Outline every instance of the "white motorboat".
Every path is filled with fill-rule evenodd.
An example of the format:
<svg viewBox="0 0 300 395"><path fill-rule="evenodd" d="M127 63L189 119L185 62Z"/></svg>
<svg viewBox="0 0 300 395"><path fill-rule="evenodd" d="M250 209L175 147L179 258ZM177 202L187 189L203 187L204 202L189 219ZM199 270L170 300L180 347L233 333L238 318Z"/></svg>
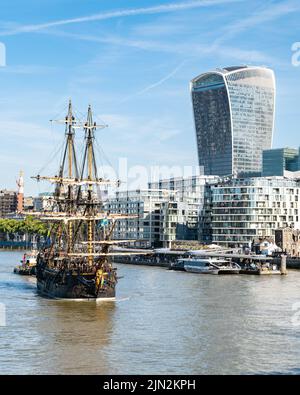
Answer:
<svg viewBox="0 0 300 395"><path fill-rule="evenodd" d="M181 260L184 265L184 269L188 272L204 274L238 274L241 268L238 264L231 261L231 260L212 258L185 258Z"/></svg>

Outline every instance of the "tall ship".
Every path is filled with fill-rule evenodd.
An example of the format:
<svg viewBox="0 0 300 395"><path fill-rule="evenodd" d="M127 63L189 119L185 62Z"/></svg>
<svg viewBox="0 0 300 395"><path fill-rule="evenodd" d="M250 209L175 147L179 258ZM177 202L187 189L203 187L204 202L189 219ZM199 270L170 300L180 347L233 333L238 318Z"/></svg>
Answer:
<svg viewBox="0 0 300 395"><path fill-rule="evenodd" d="M117 255L131 254L131 252L124 252L120 249L113 251L115 245L126 241L116 241L111 239L117 220L132 217L126 214L111 214L104 209L103 198L103 187L107 189L109 185L119 186L119 180L113 182L98 175L95 150L95 130L106 126L98 125L93 120L91 107L89 106L86 122L80 123L74 117L70 100L67 115L61 122L65 125L65 139L58 174L54 176L46 176L38 175L34 177L37 181L46 180L54 184L53 203L51 211L34 213L41 219L49 223L48 244L38 252L36 269L37 285L38 292L47 297L73 299L105 299L114 298L116 293L117 277L116 269L112 265L112 256ZM84 138L81 164L78 163L75 145L75 132L77 128L84 128ZM133 251L135 256L139 251Z"/></svg>

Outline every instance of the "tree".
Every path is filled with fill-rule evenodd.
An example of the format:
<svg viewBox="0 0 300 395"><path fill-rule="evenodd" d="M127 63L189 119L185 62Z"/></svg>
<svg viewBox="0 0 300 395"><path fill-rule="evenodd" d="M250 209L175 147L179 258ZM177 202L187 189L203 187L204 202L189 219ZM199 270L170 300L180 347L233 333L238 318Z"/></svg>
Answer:
<svg viewBox="0 0 300 395"><path fill-rule="evenodd" d="M48 227L45 223L30 216L28 216L24 220L6 219L0 219L0 232L10 234L8 235L19 234L26 234L33 235L46 236L48 232Z"/></svg>

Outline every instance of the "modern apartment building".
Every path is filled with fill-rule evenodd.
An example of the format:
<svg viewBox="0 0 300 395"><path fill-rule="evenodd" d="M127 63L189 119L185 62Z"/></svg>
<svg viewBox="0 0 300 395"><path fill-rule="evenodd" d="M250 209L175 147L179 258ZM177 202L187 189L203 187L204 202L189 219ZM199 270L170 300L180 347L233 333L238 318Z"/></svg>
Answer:
<svg viewBox="0 0 300 395"><path fill-rule="evenodd" d="M215 182L220 178L208 176L196 176L184 178L173 178L149 183L149 189L123 192L119 192L105 204L106 208L112 213L123 212L136 215L139 217L118 221L114 234L114 238L119 239L133 239L137 240L136 245L143 246L169 246L170 242L176 240L197 240L198 236L199 214L200 208L203 204L203 194L205 190L205 186L207 182Z"/></svg>
<svg viewBox="0 0 300 395"><path fill-rule="evenodd" d="M225 176L233 174L246 176L253 175L260 175L262 164L262 150L271 148L274 124L275 94L275 80L273 70L264 67L239 66L213 70L202 74L192 80L190 86L193 106L198 152L199 165L203 166L204 174Z"/></svg>
<svg viewBox="0 0 300 395"><path fill-rule="evenodd" d="M120 212L136 216L136 218L125 219L117 221L114 233L114 239L122 240L127 239L135 241L135 245L141 247L148 247L153 246L157 247L162 245L161 237L162 229L162 212L169 215L165 220L174 219L174 224L181 220L182 215L178 215L177 208L174 207L174 213L171 207L174 202L174 192L170 192L165 190L152 190L146 189L144 190L137 190L121 192L117 192L115 196L109 199L105 204L105 208L111 213L118 213ZM165 231L170 231L168 226ZM172 228L171 233L173 234Z"/></svg>
<svg viewBox="0 0 300 395"><path fill-rule="evenodd" d="M201 230L199 233L200 241L210 242L225 246L249 246L254 240L259 238L270 237L274 239L276 229L288 226L299 227L300 223L299 209L300 181L278 177L267 178L263 177L254 177L256 178L238 179L229 179L212 185L208 185L206 189L205 199L205 205L200 216L200 226Z"/></svg>
<svg viewBox="0 0 300 395"><path fill-rule="evenodd" d="M187 218L186 223L185 232L180 234L182 240L194 240L198 239L199 225L199 217L200 213L203 209L206 189L207 185L217 182L220 178L217 176L211 176L197 175L199 176L179 177L161 180L157 182L149 183L149 189L158 189L174 191L176 192L176 200L186 205L186 213Z"/></svg>

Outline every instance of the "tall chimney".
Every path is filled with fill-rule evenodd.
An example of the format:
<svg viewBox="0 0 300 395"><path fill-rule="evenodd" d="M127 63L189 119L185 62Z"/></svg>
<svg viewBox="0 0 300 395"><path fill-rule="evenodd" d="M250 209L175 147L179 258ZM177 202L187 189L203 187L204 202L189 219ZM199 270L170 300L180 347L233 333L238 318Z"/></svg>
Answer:
<svg viewBox="0 0 300 395"><path fill-rule="evenodd" d="M17 199L17 212L22 212L24 207L24 186L23 171L20 171L19 180L18 178L17 184L18 188Z"/></svg>

